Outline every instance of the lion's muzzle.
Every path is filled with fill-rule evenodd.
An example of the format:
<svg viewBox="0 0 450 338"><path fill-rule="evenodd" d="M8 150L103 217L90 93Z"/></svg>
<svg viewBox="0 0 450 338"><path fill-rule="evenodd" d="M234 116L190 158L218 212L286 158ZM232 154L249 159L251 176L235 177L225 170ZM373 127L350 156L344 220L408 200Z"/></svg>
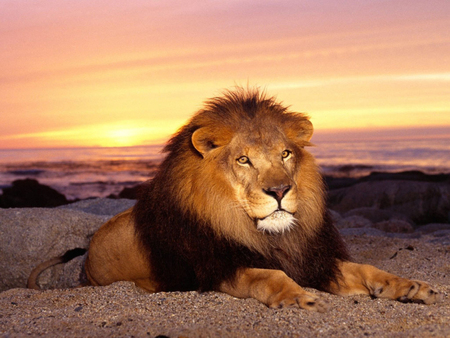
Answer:
<svg viewBox="0 0 450 338"><path fill-rule="evenodd" d="M282 210L277 210L271 214L263 219L257 220L257 229L261 231L266 231L270 233L282 233L289 230L295 224L295 220L294 216L290 213L286 211Z"/></svg>

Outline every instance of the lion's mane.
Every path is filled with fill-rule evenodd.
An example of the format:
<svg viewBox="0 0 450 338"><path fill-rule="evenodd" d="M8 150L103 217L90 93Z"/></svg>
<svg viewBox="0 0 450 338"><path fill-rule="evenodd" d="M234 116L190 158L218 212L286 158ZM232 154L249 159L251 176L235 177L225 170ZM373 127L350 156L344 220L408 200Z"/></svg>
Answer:
<svg viewBox="0 0 450 338"><path fill-rule="evenodd" d="M296 183L301 189L297 225L290 230L280 234L268 234L257 230L254 223L236 203L232 190L221 170L220 159L205 160L192 144L192 134L201 127L208 127L220 137L230 137L246 124L256 126L260 123L293 124L306 117L301 114L294 114L273 99L256 90L239 90L227 92L221 97L210 100L192 119L173 136L164 149L167 154L154 178L142 186L139 199L134 209L135 228L143 251L148 254L152 273L159 286L160 291L191 290L216 290L221 282L231 280L240 268L262 268L283 270L300 285L325 290L337 273L337 260L347 260L348 256L345 247L324 206L323 182L312 156L302 148L308 144L296 144L301 155L301 179ZM212 148L218 146L211 143Z"/></svg>

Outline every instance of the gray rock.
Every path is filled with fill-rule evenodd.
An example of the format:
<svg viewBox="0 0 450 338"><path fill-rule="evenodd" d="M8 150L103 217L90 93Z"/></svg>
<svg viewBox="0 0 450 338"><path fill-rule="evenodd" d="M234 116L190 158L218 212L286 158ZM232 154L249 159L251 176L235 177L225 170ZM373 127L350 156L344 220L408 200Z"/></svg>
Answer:
<svg viewBox="0 0 450 338"><path fill-rule="evenodd" d="M335 224L338 229L353 228L371 228L373 224L372 223L372 222L365 218L360 216L348 216L350 217L343 218L339 221L335 223Z"/></svg>
<svg viewBox="0 0 450 338"><path fill-rule="evenodd" d="M448 222L450 207L450 183L446 182L428 182L406 181L372 181L359 183L350 187L329 191L329 207L334 210L343 213L358 208L368 207L391 211L397 213L403 214L417 224L438 223L443 223Z"/></svg>
<svg viewBox="0 0 450 338"><path fill-rule="evenodd" d="M343 217L356 216L361 216L369 220L374 223L386 221L394 219L397 220L402 220L411 223L411 222L405 215L395 212L372 207L363 207L355 209L349 211L344 214Z"/></svg>
<svg viewBox="0 0 450 338"><path fill-rule="evenodd" d="M439 230L432 233L433 239L430 240L431 243L436 243L447 246L450 246L450 230Z"/></svg>
<svg viewBox="0 0 450 338"><path fill-rule="evenodd" d="M409 223L405 221L396 219L391 219L393 220L389 220L381 222L376 223L372 226L375 228L389 233L410 233L414 232L414 230L413 226Z"/></svg>
<svg viewBox="0 0 450 338"><path fill-rule="evenodd" d="M0 234L2 243L0 247L0 269L1 273L0 284L0 291L17 287L25 287L29 275L32 269L40 263L54 257L62 255L68 250L76 248L87 248L91 237L95 232L111 216L103 216L88 214L78 210L35 208L25 208L21 209L0 209ZM73 278L79 279L83 258L79 257L67 264L55 266L42 274L39 280L42 288L59 288L70 287L77 283Z"/></svg>
<svg viewBox="0 0 450 338"><path fill-rule="evenodd" d="M332 220L334 224L335 224L342 220L343 218L339 213L333 210L330 209L328 210Z"/></svg>
<svg viewBox="0 0 450 338"><path fill-rule="evenodd" d="M346 228L344 229L340 229L340 232L342 236L355 236L359 237L364 235L367 236L386 237L387 235L386 233L380 230L373 228Z"/></svg>
<svg viewBox="0 0 450 338"><path fill-rule="evenodd" d="M428 224L417 228L417 231L419 231L426 234L429 233L433 233L437 231L444 230L450 230L450 224L442 223L431 223L433 224Z"/></svg>
<svg viewBox="0 0 450 338"><path fill-rule="evenodd" d="M58 207L64 209L70 209L83 211L87 213L98 215L108 215L112 216L122 212L134 206L137 200L123 199L117 199L99 198L97 199L89 199L80 201L70 204Z"/></svg>
<svg viewBox="0 0 450 338"><path fill-rule="evenodd" d="M450 230L438 230L440 231L435 231L433 234L434 237L449 237L450 240Z"/></svg>

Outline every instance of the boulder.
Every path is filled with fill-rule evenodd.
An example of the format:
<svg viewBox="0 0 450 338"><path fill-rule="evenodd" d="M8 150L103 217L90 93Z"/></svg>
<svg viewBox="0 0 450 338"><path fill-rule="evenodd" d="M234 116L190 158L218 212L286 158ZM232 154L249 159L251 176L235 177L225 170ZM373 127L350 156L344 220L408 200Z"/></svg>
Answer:
<svg viewBox="0 0 450 338"><path fill-rule="evenodd" d="M353 228L371 228L373 224L372 223L372 222L363 217L359 216L351 216L343 218L335 223L335 224L338 229Z"/></svg>
<svg viewBox="0 0 450 338"><path fill-rule="evenodd" d="M391 220L402 220L411 223L411 222L405 215L395 212L388 210L384 210L371 207L363 207L355 209L349 211L344 214L343 217L356 216L360 216L365 218L369 220L374 223L376 223Z"/></svg>
<svg viewBox="0 0 450 338"><path fill-rule="evenodd" d="M333 224L336 224L344 218L337 212L333 210L329 209L328 210L329 214L333 222Z"/></svg>
<svg viewBox="0 0 450 338"><path fill-rule="evenodd" d="M450 231L450 224L436 223L431 223L433 224L428 224L420 227L416 230L418 231L427 234L429 233L433 233L437 231Z"/></svg>
<svg viewBox="0 0 450 338"><path fill-rule="evenodd" d="M357 208L376 208L402 214L417 224L440 223L446 223L449 221L450 203L450 184L448 181L440 182L436 182L397 180L389 180L385 181L374 181L362 182L350 187L330 191L328 200L329 208L339 212L344 213Z"/></svg>
<svg viewBox="0 0 450 338"><path fill-rule="evenodd" d="M102 216L90 214L77 210L37 208L12 209L0 209L0 233L2 243L0 247L0 269L1 273L0 284L0 291L12 288L25 287L30 271L40 263L54 257L61 256L70 249L79 248L88 248L90 239L95 232L111 216ZM82 282L82 271L83 257L78 257L69 263L55 266L42 273L39 279L39 283L42 288L61 288L72 287Z"/></svg>
<svg viewBox="0 0 450 338"><path fill-rule="evenodd" d="M0 208L13 208L36 207L53 207L63 205L69 203L65 196L52 188L48 186L40 184L36 179L23 179L21 180L16 180L12 182L12 186L3 189L3 193L0 197Z"/></svg>
<svg viewBox="0 0 450 338"><path fill-rule="evenodd" d="M397 219L392 219L390 220L384 221L376 223L372 226L375 228L389 233L410 233L414 232L414 230L413 226L409 223L405 221Z"/></svg>
<svg viewBox="0 0 450 338"><path fill-rule="evenodd" d="M364 238L365 236L386 237L386 233L380 230L373 228L344 228L339 231L342 236L352 236L360 238Z"/></svg>
<svg viewBox="0 0 450 338"><path fill-rule="evenodd" d="M450 174L426 174L420 171L414 170L409 171L395 172L379 172L375 171L366 176L360 178L359 181L369 181L392 180L414 181L433 182L443 182L450 183Z"/></svg>
<svg viewBox="0 0 450 338"><path fill-rule="evenodd" d="M58 208L64 209L77 210L85 212L90 214L101 215L108 215L111 217L124 211L134 206L137 200L125 199L96 198L90 199L83 200L69 204L60 207Z"/></svg>
<svg viewBox="0 0 450 338"><path fill-rule="evenodd" d="M137 185L133 187L126 187L120 192L118 196L119 198L128 199L136 199L138 198L139 190L141 186L142 185Z"/></svg>

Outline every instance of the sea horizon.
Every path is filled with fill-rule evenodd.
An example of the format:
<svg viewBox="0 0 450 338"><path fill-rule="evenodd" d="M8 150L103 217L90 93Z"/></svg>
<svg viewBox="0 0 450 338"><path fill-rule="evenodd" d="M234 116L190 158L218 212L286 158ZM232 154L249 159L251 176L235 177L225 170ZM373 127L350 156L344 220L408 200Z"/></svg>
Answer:
<svg viewBox="0 0 450 338"><path fill-rule="evenodd" d="M10 186L14 180L29 178L36 179L42 184L48 185L65 195L69 200L116 195L125 188L134 186L151 178L165 155L161 152L165 144L160 142L156 144L122 147L90 147L11 149L0 149L0 190ZM415 170L430 174L450 173L450 137L438 137L436 138L390 139L356 141L312 139L315 146L307 148L315 157L324 175L336 177L363 177L373 172L398 172Z"/></svg>

